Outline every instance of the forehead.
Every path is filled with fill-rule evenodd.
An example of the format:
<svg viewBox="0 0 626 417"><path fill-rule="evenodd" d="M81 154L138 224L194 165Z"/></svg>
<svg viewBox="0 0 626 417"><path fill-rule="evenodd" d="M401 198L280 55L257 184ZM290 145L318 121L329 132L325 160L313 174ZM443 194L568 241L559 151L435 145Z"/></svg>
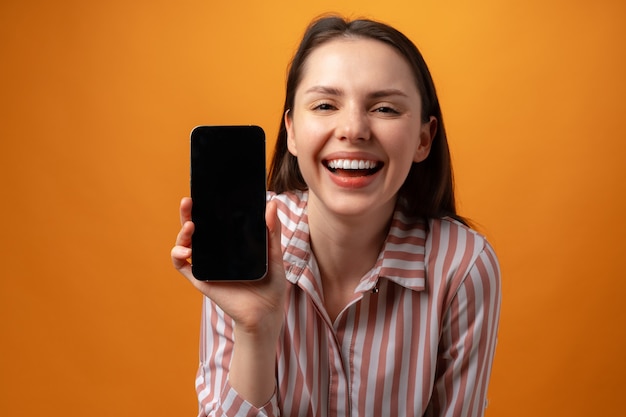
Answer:
<svg viewBox="0 0 626 417"><path fill-rule="evenodd" d="M386 89L392 87L408 89L416 87L414 74L406 59L392 46L374 39L355 37L339 37L326 42L316 47L307 57L303 67L300 79L300 84L318 83L363 84L385 84Z"/></svg>

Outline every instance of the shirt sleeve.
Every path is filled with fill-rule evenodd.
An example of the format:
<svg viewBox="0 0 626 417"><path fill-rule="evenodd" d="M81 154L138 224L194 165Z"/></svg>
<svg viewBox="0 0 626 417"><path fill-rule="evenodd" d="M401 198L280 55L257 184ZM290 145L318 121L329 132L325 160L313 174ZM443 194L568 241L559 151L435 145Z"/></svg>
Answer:
<svg viewBox="0 0 626 417"><path fill-rule="evenodd" d="M476 417L483 416L486 405L486 395L496 343L501 297L500 269L494 251L487 242L484 248L457 289L445 314L439 348L433 394L425 415L429 417Z"/></svg>
<svg viewBox="0 0 626 417"><path fill-rule="evenodd" d="M280 415L277 403L277 396L276 392L267 404L260 408L255 407L240 397L236 390L229 384L228 375L234 344L233 330L234 322L218 307L209 299L204 297L201 329L200 352L200 363L195 384L199 403L199 417L276 417Z"/></svg>

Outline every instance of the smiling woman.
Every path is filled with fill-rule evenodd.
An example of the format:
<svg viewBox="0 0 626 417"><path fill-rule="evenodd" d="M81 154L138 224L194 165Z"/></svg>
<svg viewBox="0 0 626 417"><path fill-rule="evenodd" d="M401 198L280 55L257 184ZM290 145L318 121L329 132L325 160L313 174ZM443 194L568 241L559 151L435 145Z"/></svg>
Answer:
<svg viewBox="0 0 626 417"><path fill-rule="evenodd" d="M192 386L198 365L199 294L172 267L168 255L178 228L177 202L189 189L189 130L199 124L259 124L268 132L268 146L273 149L283 112L285 69L310 18L333 9L348 16L370 16L393 24L418 44L435 79L453 159L458 213L471 218L494 246L502 268L504 301L486 417L626 416L623 394L626 390L626 324L624 264L626 149L626 48L626 2L611 0L581 1L401 1L347 0L242 2L186 0L176 2L154 1L3 0L0 7L0 74L3 81L0 132L0 187L3 197L0 248L0 416L23 417L42 407L51 416L192 416L198 409ZM336 336L359 347L353 361L378 367L381 357L391 358L389 346L343 325L343 319L359 330L374 318L368 282L358 289L364 301L338 317ZM281 360L291 371L319 369L329 381L327 358L306 331L316 325L326 330L326 321L318 320L282 337ZM309 232L298 228L291 239L289 267L294 274L322 254L324 242L298 240ZM350 374L350 393L375 385L363 367L347 367L339 375ZM425 341L398 318L381 336L391 341L402 332ZM406 232L396 227L386 246L392 263L403 257L397 236ZM202 372L207 390L200 394L203 404L221 382ZM385 268L381 282L413 283ZM280 195L308 188L301 178L283 187ZM295 256L301 246L316 253L299 264ZM405 404L415 388L409 384L396 403ZM295 322L298 313L317 313L318 302L312 310L291 311L286 318ZM403 375L415 371L410 361L395 368ZM276 390L283 415L289 412L281 398L292 398ZM281 168L297 168L298 159L291 156ZM423 166L436 155L436 138L427 159L416 165ZM307 272L292 286L306 286ZM213 362L215 374L230 371ZM402 190L417 189L406 182Z"/></svg>
<svg viewBox="0 0 626 417"><path fill-rule="evenodd" d="M338 17L326 17L311 23L290 67L284 110L271 172L266 219L270 235L270 268L264 280L252 284L196 282L190 271L191 237L194 227L190 220L191 200L186 198L181 205L182 227L171 255L175 267L205 295L200 369L196 383L202 415L380 416L385 415L482 416L496 340L500 301L500 278L498 260L486 239L462 223L456 213L447 141L434 85L421 55L411 41L392 27L370 20L349 21Z"/></svg>

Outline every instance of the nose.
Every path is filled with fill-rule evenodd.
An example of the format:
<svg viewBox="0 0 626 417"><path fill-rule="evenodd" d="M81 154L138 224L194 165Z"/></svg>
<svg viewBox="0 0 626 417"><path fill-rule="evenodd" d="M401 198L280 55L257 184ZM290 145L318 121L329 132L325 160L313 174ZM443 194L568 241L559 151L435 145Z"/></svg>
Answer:
<svg viewBox="0 0 626 417"><path fill-rule="evenodd" d="M351 105L343 108L339 112L337 120L336 133L337 138L341 140L356 141L369 140L370 136L370 126L366 111L361 110L358 106Z"/></svg>

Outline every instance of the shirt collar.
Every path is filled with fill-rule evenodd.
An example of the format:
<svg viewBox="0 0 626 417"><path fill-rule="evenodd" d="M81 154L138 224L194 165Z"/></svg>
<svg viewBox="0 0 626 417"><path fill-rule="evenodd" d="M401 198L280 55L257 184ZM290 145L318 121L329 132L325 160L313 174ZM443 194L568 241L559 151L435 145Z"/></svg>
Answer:
<svg viewBox="0 0 626 417"><path fill-rule="evenodd" d="M426 282L425 263L425 247L427 231L427 224L423 221L407 217L401 211L395 210L388 235L375 265L363 278L354 292L362 292L369 291L375 288L380 278L384 278L408 289L416 291L421 291L425 289ZM286 245L284 255L284 261L287 268L287 279L295 285L310 260L309 230L308 219L306 212L307 191L298 196L300 200L296 208L292 206L292 213L299 218L294 232Z"/></svg>
<svg viewBox="0 0 626 417"><path fill-rule="evenodd" d="M408 289L416 291L421 291L425 289L426 282L425 263L425 252L427 225L424 221L408 218L397 209L394 214L387 238L374 268L366 275L357 288L357 291L367 291L375 288L380 278L384 278Z"/></svg>

